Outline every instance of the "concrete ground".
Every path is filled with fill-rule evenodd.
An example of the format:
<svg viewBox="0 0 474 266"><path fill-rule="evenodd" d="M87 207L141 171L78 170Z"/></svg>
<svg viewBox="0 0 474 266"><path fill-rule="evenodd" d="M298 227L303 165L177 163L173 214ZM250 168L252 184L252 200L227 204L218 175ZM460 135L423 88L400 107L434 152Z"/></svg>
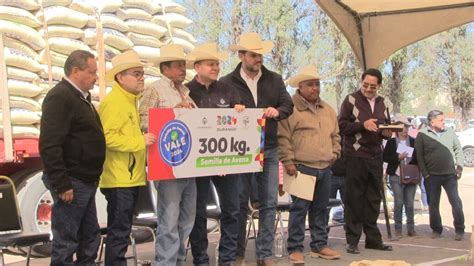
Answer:
<svg viewBox="0 0 474 266"><path fill-rule="evenodd" d="M413 265L474 265L474 260L467 261L468 255L471 251L474 240L472 234L474 223L474 168L466 168L463 177L459 183L459 190L464 206L466 233L463 241L454 241L454 233L451 209L446 196L443 191L440 208L445 228L441 239L430 239L429 216L424 212L417 210L415 218L417 237L410 237L404 236L400 239L388 239L385 225L382 214L379 223L379 227L384 237L385 243L393 246L393 252L387 252L364 249L363 237L358 247L362 254L354 255L345 252L345 244L344 231L342 227L332 228L329 235L329 243L332 248L341 253L342 257L338 260L330 261L317 258L311 258L309 246L310 237L308 231L305 240L305 255L306 265L348 265L353 261L382 259L387 260L403 260ZM137 245L139 260L154 261L154 243L149 242ZM255 240L249 240L246 256L246 265L255 265ZM218 234L211 234L209 248L210 264L215 266L215 251L218 238ZM24 257L5 255L6 265L25 265ZM33 259L29 265L49 265L49 258ZM273 259L277 265L290 265L287 256ZM192 257L189 251L187 265L192 265Z"/></svg>

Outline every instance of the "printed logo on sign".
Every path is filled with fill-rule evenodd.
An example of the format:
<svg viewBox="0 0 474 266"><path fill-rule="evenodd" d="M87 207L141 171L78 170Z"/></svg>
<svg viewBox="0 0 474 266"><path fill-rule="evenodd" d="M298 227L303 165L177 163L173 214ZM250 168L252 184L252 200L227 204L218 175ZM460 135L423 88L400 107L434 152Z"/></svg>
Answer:
<svg viewBox="0 0 474 266"><path fill-rule="evenodd" d="M217 127L218 125L217 131L236 131L237 118L229 115L218 115L217 118Z"/></svg>
<svg viewBox="0 0 474 266"><path fill-rule="evenodd" d="M191 150L191 140L190 131L186 125L182 122L178 120L172 120L167 123L162 129L159 135L159 142L157 143L160 153L161 157L168 165L173 166L177 166L183 163L187 158Z"/></svg>

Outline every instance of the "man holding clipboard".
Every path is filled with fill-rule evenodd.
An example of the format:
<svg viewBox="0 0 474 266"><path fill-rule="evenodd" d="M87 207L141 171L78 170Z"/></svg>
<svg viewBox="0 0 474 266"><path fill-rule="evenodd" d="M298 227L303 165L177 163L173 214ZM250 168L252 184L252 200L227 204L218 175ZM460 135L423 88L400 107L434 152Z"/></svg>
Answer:
<svg viewBox="0 0 474 266"><path fill-rule="evenodd" d="M304 263L304 257L302 253L304 249L305 220L308 213L311 238L311 256L327 259L340 259L340 254L328 247L327 242L328 237L326 229L327 225L326 211L329 199L331 184L331 165L340 155L341 148L338 123L334 109L328 104L320 99L320 79L315 65L310 65L301 69L299 73L289 81L290 86L299 88L292 99L294 104L293 115L279 122L278 134L279 156L285 168L286 174L290 176L285 179L284 187L299 187L288 191L292 196L293 203L290 208L288 245L289 260L293 263Z"/></svg>

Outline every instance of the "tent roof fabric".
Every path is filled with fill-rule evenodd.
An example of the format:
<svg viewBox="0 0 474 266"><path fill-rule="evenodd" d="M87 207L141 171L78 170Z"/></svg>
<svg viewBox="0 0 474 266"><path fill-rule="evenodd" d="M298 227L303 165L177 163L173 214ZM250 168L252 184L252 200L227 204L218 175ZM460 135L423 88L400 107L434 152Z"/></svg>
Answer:
<svg viewBox="0 0 474 266"><path fill-rule="evenodd" d="M315 0L318 5L326 12L346 37L356 56L364 69L379 66L385 59L398 50L410 44L438 33L470 22L474 21L474 0Z"/></svg>

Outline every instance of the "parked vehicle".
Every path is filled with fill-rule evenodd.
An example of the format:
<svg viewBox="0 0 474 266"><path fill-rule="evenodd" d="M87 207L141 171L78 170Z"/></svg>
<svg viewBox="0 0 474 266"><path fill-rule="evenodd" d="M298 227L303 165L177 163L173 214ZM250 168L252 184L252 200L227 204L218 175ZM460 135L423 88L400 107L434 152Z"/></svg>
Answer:
<svg viewBox="0 0 474 266"><path fill-rule="evenodd" d="M445 127L447 127L451 128L456 131L456 128L457 130L459 124L458 120L457 120L453 118L446 118L445 121Z"/></svg>
<svg viewBox="0 0 474 266"><path fill-rule="evenodd" d="M458 133L457 134L459 139L464 153L464 165L467 167L474 167L474 128L470 128Z"/></svg>

